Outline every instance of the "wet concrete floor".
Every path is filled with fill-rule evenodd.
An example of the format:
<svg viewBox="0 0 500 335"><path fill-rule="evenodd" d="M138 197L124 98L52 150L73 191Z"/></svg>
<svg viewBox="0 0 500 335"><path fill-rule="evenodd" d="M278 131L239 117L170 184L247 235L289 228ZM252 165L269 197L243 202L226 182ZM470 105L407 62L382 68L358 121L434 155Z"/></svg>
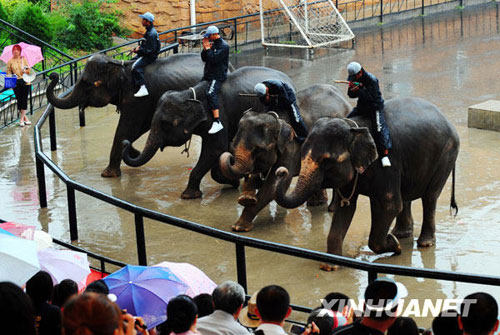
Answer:
<svg viewBox="0 0 500 335"><path fill-rule="evenodd" d="M415 240L420 232L421 206L415 201L413 212L416 223L414 239L402 239L403 252L401 256L375 255L367 248L370 219L368 198L360 197L356 215L344 243L344 251L347 256L374 262L492 275L499 275L500 197L500 133L467 128L467 107L489 99L500 100L500 82L497 75L500 64L500 37L498 4L431 17L425 17L358 32L355 49L320 49L311 57L303 50L272 50L267 54L261 49L232 56L234 66L261 65L279 69L290 75L300 90L314 83L331 83L335 79L346 79L346 64L356 59L379 78L384 98L419 96L436 104L456 126L462 141L457 166L457 200L461 210L455 219L449 213L451 179L444 189L437 207L437 245L429 248L417 248ZM137 205L228 231L243 209L236 202L239 191L216 184L209 176L202 181L203 198L189 201L179 199L199 151L199 141L194 140L189 158L180 154L181 148L170 148L157 155L146 165L137 169L122 165L122 177L113 179L100 178L100 173L106 166L118 116L112 106L102 109L87 109L87 127L79 128L77 111L56 111L58 150L48 155L73 179ZM2 131L0 138L0 218L35 225L64 240L69 240L66 186L47 169L48 209L39 209L34 162L33 128L11 127ZM332 274L320 271L316 262L249 249L247 253L247 265L249 294L270 282L282 285L291 292L293 303L314 307L325 294L332 291L343 292L354 298L361 297L367 282L367 274L346 268ZM153 265L165 260L192 263L201 268L216 282L236 278L235 250L232 244L145 220L148 262ZM136 264L134 215L76 192L80 241L78 245L119 260ZM325 250L331 215L325 207L284 210L272 202L257 218L254 230L245 235L321 251ZM461 298L474 291L485 290L500 298L500 288L414 278L396 277L409 287L410 298ZM43 130L44 148L49 149L48 130ZM416 320L422 326L429 326L431 317ZM140 149L146 140L143 136L135 146Z"/></svg>

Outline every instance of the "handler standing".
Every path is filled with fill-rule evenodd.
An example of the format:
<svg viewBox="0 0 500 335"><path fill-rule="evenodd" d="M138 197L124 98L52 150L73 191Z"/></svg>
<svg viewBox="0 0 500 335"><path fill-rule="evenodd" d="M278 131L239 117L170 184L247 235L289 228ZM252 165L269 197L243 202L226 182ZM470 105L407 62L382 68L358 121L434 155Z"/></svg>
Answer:
<svg viewBox="0 0 500 335"><path fill-rule="evenodd" d="M206 92L208 104L213 113L214 121L208 133L211 134L215 134L224 128L219 118L219 113L218 94L223 83L227 78L229 59L229 45L219 36L219 29L215 26L209 26L203 36L204 37L202 41L203 49L201 53L201 59L205 62L204 73L202 81L208 81L209 85Z"/></svg>
<svg viewBox="0 0 500 335"><path fill-rule="evenodd" d="M144 74L144 67L152 63L157 59L160 48L160 43L159 36L153 25L154 15L149 12L147 12L138 16L142 19L142 25L147 29L144 35L145 41L141 41L140 46L134 49L133 52L137 53L138 59L132 64L132 75L135 85L140 88L134 95L134 97L140 97L147 96L149 93L145 85Z"/></svg>
<svg viewBox="0 0 500 335"><path fill-rule="evenodd" d="M351 98L358 98L357 105L349 114L347 118L360 115L370 116L376 128L376 132L375 141L378 148L383 150L383 156L381 160L383 167L390 167L391 165L388 154L392 146L392 141L390 135L389 129L385 121L384 112L384 101L379 86L379 81L373 74L366 72L360 64L356 62L351 62L347 67L349 76L348 77L349 85L347 94Z"/></svg>

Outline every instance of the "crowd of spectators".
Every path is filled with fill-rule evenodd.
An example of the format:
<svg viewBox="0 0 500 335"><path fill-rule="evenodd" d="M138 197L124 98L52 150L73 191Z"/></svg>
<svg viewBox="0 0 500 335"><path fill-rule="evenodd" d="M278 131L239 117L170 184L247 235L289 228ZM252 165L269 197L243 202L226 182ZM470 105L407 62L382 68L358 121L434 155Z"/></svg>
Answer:
<svg viewBox="0 0 500 335"><path fill-rule="evenodd" d="M398 316L398 306L408 293L402 284L387 278L381 278L369 284L365 290L362 311L356 311L352 308L346 295L335 292L326 295L321 305L311 312L305 325L288 320L292 312L289 293L283 288L276 285L266 286L254 294L246 304L244 288L236 282L227 281L217 286L211 294L202 294L193 298L182 294L172 298L166 307L166 321L157 327L148 330L141 316L134 316L119 308L104 281L99 280L89 284L83 293L78 294L78 284L71 280L65 280L54 287L49 273L40 271L26 283L25 290L9 282L0 282L0 321L2 325L2 333L12 335L127 335L137 334L186 335L243 335L252 333L258 335L283 335L289 333L299 335L383 335L415 335L419 334L452 335L492 335L498 330L498 304L491 295L481 292L468 295L457 311L447 310L436 316L430 329L419 329L413 318Z"/></svg>

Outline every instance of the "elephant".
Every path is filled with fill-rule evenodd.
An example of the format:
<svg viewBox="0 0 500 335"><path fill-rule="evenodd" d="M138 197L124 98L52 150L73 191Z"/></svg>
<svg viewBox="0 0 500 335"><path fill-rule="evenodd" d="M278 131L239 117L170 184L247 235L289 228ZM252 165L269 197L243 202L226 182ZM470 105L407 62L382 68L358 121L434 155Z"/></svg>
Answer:
<svg viewBox="0 0 500 335"><path fill-rule="evenodd" d="M423 209L422 229L418 241L418 246L432 246L435 242L435 212L437 200L452 170L454 171L460 143L457 131L436 106L422 98L397 98L386 101L384 114L394 143L389 155L393 167L382 167L372 136L374 127L366 116L358 116L347 119L322 118L317 121L303 144L301 151L301 167L297 184L293 190L288 190L287 170L284 166L277 169L276 202L287 209L299 206L315 191L322 188L334 188L333 217L327 241L327 253L342 255L342 244L356 209L357 197L361 194L369 197L371 210L371 226L368 245L370 249L376 253L393 252L398 255L402 250L397 237L401 238L413 236L413 221L411 213L411 201L421 198ZM451 207L458 211L454 196L454 172L453 175ZM327 264L321 264L323 270L333 270L337 268ZM391 235L389 230L394 218L398 218Z"/></svg>
<svg viewBox="0 0 500 335"><path fill-rule="evenodd" d="M293 87L291 79L284 73L270 68L251 66L240 68L229 74L219 93L220 119L224 127L220 132L210 135L208 131L213 121L206 97L207 81L200 82L191 89L180 91L169 91L163 94L159 101L151 123L151 129L143 151L135 158L129 153L130 145L129 141L124 141L122 158L127 165L137 167L145 164L154 156L158 149L162 150L166 146L180 146L184 144L194 135L199 135L202 139L202 147L198 162L190 173L188 185L181 195L182 199L201 198L200 181L210 169L212 178L217 182L223 184L229 184L235 187L239 186L239 181L229 180L222 175L218 164L219 156L229 148L229 144L236 132L239 121L245 111L251 108L258 111L263 111L263 107L257 98L251 96L255 85L260 82L269 78L285 81ZM245 93L247 96L239 95Z"/></svg>
<svg viewBox="0 0 500 335"><path fill-rule="evenodd" d="M168 90L177 90L189 88L199 82L203 75L204 64L198 54L175 54L165 58L160 58L145 68L145 80L150 95L139 99L133 96L136 89L133 83L131 73L131 67L134 61L118 61L99 54L91 57L86 64L81 76L75 85L71 94L65 98L59 98L54 95L54 89L58 82L59 77L57 73L51 73L50 77L51 81L46 91L47 99L54 107L62 109L69 109L79 106L81 112L86 106L103 107L109 104L116 105L120 113L119 123L116 130L110 155L109 164L102 173L102 177L117 177L121 175L120 165L121 161L121 144L124 139L133 142L150 129L151 120L161 95ZM136 149L131 149L131 155L135 157L138 153Z"/></svg>
<svg viewBox="0 0 500 335"><path fill-rule="evenodd" d="M294 132L289 123L288 113L279 111L279 116L276 112L265 113L247 112L239 122L238 130L232 144L234 156L228 152L224 153L219 160L222 173L229 179L238 179L246 175L241 195L238 202L245 207L239 219L231 228L235 231L249 231L254 228L252 221L261 209L274 199L275 170L282 165L290 171L285 183L290 183L293 176L298 175L300 168L300 150L301 144L295 140ZM297 99L301 114L308 129L321 117L344 117L351 111L351 106L336 87L324 84L317 84L297 92ZM308 202L309 205L317 205L326 202L326 193L322 190L317 192ZM257 187L259 190L256 196L254 192Z"/></svg>

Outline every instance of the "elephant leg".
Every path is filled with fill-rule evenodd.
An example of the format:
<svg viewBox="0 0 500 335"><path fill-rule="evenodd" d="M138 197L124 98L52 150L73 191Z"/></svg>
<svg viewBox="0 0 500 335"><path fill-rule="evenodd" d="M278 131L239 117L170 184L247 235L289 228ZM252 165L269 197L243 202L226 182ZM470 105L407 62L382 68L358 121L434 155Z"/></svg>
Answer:
<svg viewBox="0 0 500 335"><path fill-rule="evenodd" d="M398 238L407 238L413 236L413 228L414 222L412 217L411 208L411 201L404 201L403 204L403 208L402 212L398 215L396 220L396 224L391 233Z"/></svg>
<svg viewBox="0 0 500 335"><path fill-rule="evenodd" d="M236 188L240 185L239 180L231 180L225 177L222 173L218 164L212 168L211 171L211 176L217 183L222 184L228 184Z"/></svg>
<svg viewBox="0 0 500 335"><path fill-rule="evenodd" d="M257 200L256 191L260 182L260 176L257 174L248 176L247 178L246 176L242 186L242 190L240 195L238 199L238 203L243 206L251 206L256 204Z"/></svg>
<svg viewBox="0 0 500 335"><path fill-rule="evenodd" d="M379 254L387 252L393 252L396 254L401 254L401 247L396 237L389 233L389 229L395 217L401 213L403 205L399 194L392 192L388 192L383 195L379 195L370 197L371 214L372 218L371 229L369 237L369 248L376 253Z"/></svg>
<svg viewBox="0 0 500 335"><path fill-rule="evenodd" d="M316 192L309 198L307 202L307 206L319 206L327 203L328 201L328 196L325 188L321 190Z"/></svg>
<svg viewBox="0 0 500 335"><path fill-rule="evenodd" d="M423 219L421 232L419 237L417 241L417 245L421 247L427 247L431 246L435 244L435 212L437 200L437 197L422 197L423 215Z"/></svg>
<svg viewBox="0 0 500 335"><path fill-rule="evenodd" d="M335 206L335 190L334 188L333 196L331 201L328 207L328 212L334 212Z"/></svg>
<svg viewBox="0 0 500 335"><path fill-rule="evenodd" d="M334 206L333 211L334 212L330 229L327 240L327 252L333 254L342 255L342 248L343 242L355 212L357 205L358 194L355 194L352 198L349 206L340 207L340 199L334 191L334 198L332 202ZM327 271L334 271L339 269L340 266L326 263L320 263L320 269Z"/></svg>

